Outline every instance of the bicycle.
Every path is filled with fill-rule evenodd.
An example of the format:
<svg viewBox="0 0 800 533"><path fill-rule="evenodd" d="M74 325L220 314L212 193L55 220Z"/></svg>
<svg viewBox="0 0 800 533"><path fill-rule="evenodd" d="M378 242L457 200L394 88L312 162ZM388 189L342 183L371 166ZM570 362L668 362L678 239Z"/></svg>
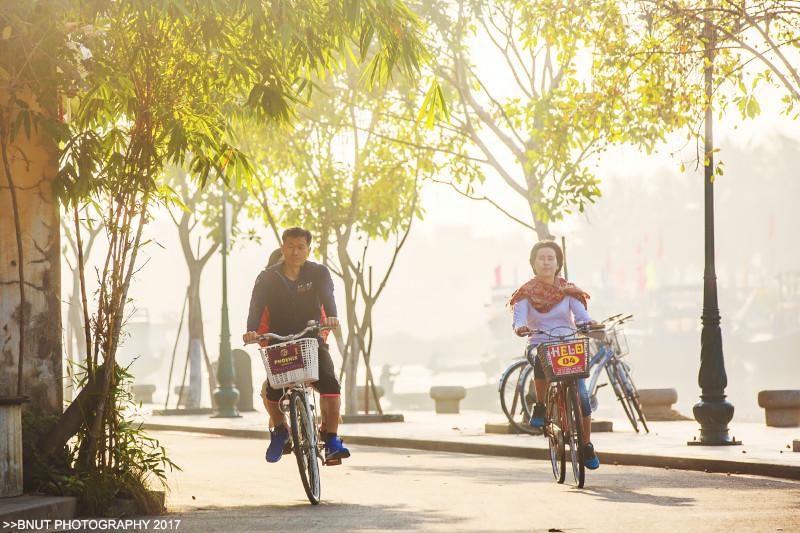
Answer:
<svg viewBox="0 0 800 533"><path fill-rule="evenodd" d="M521 432L533 435L538 435L542 433L540 429L532 427L529 422L531 418L533 405L537 400L535 389L533 385L533 367L524 354L522 359L514 360L502 373L499 382L498 389L501 409L511 425ZM527 355L527 345L523 351Z"/></svg>
<svg viewBox="0 0 800 533"><path fill-rule="evenodd" d="M574 480L577 487L582 488L585 483L583 412L580 403L578 380L589 377L589 337L576 337L576 332L585 334L591 331L586 325L576 329L568 328L570 332L563 335L552 334L552 331L532 330L529 334L543 334L556 341L543 342L537 346L536 355L540 360L548 382L544 433L548 440L548 447L554 477L558 483L564 483L566 476L566 444L570 449L570 458Z"/></svg>
<svg viewBox="0 0 800 533"><path fill-rule="evenodd" d="M511 425L519 431L530 434L537 435L541 433L539 429L531 427L529 423L532 412L532 407L536 400L535 390L532 384L532 374L533 368L527 359L519 359L512 362L503 372L499 381L498 389L501 408Z"/></svg>
<svg viewBox="0 0 800 533"><path fill-rule="evenodd" d="M614 392L634 430L638 433L639 429L638 425L639 421L648 434L649 430L640 402L638 392L630 373L630 366L620 358L628 354L627 341L620 327L625 322L631 319L633 315L628 315L620 319L621 315L615 315L602 322L607 325L604 335L597 339L598 349L590 362L592 373L588 386L591 404L593 411L597 406L597 391L606 384L597 384L600 375L604 369Z"/></svg>
<svg viewBox="0 0 800 533"><path fill-rule="evenodd" d="M316 397L310 384L319 378L318 358L318 343L316 336L321 332L332 328L320 326L317 321L309 321L306 328L298 333L285 336L269 333L258 336L256 342L275 340L282 341L278 344L260 347L259 351L266 369L268 381L273 388L281 388L284 392L280 400L281 410L289 415L290 425L291 449L295 454L302 483L307 496L311 504L318 505L321 497L321 484L319 464L322 460L323 444L319 434L320 425L317 413ZM342 463L340 459L322 464L331 465ZM304 336L312 333L313 338Z"/></svg>

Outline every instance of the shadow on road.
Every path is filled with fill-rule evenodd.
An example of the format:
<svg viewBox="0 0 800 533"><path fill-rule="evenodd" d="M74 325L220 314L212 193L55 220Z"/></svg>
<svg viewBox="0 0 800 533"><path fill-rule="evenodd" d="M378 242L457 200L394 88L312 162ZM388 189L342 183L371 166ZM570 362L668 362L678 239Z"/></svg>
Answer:
<svg viewBox="0 0 800 533"><path fill-rule="evenodd" d="M621 466L605 464L596 472L587 471L586 489L574 490L606 501L650 504L671 507L685 507L694 505L696 498L665 496L660 489L730 489L733 485L738 490L751 490L758 491L770 488L783 489L800 487L796 482L768 478L687 471L676 471L659 468ZM451 477L455 480L469 478L485 484L499 485L541 483L554 483L549 462L519 459L515 469L482 466L477 456L464 454L464 468L456 469L412 463L362 466L350 466L351 470L396 477L401 476L423 479L429 475ZM417 456L427 459L437 457L452 458L452 454L411 450L394 450L399 455L404 455L412 459ZM660 490L657 494L650 493L650 489ZM369 448L361 448L363 454Z"/></svg>
<svg viewBox="0 0 800 533"><path fill-rule="evenodd" d="M574 490L594 497L597 499L612 502L635 503L671 507L693 507L696 501L694 498L666 496L661 494L652 494L625 489L617 486L609 488L607 487L596 487L592 486Z"/></svg>
<svg viewBox="0 0 800 533"><path fill-rule="evenodd" d="M457 529L463 518L435 510L412 509L405 505L360 505L348 503L328 502L324 501L316 507L304 501L299 501L295 504L253 506L184 508L165 515L166 519L182 519L181 528L185 531L223 532L236 531L309 531L332 530L350 531L379 530L422 530L438 524L449 524Z"/></svg>

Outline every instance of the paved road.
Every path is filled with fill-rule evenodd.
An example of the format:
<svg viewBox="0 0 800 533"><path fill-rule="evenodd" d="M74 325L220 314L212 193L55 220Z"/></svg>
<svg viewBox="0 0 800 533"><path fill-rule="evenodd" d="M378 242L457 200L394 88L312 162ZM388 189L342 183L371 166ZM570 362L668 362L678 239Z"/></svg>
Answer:
<svg viewBox="0 0 800 533"><path fill-rule="evenodd" d="M257 440L170 432L155 433L184 471L171 474L170 514L162 518L181 518L180 532L318 531L591 531L661 531L665 532L800 531L800 483L755 477L607 465L588 475L586 488L582 490L554 483L548 462L461 454L423 452L352 446L353 456L342 465L323 469L323 503L315 508L307 503L292 456L285 456L281 462L270 466L263 461L265 443Z"/></svg>

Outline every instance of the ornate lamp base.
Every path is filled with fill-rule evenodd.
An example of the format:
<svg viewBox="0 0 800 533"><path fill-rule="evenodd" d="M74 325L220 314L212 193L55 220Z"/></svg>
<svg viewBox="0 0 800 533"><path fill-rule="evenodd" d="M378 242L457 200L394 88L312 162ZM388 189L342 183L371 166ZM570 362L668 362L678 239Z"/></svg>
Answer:
<svg viewBox="0 0 800 533"><path fill-rule="evenodd" d="M741 445L742 443L729 435L728 424L733 417L734 406L723 398L705 399L701 395L701 400L693 406L693 413L695 418L700 424L700 437L686 443L689 445L704 446L718 446Z"/></svg>

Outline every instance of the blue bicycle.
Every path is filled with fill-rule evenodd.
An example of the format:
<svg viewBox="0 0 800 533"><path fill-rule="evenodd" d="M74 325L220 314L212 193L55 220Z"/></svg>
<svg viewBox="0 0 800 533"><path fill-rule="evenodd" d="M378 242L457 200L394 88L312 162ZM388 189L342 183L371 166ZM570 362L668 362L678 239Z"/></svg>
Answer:
<svg viewBox="0 0 800 533"><path fill-rule="evenodd" d="M637 433L640 431L639 423L648 434L649 430L640 402L638 391L632 379L630 366L622 358L629 353L627 340L621 326L627 321L633 318L633 315L622 316L617 314L603 321L605 328L602 335L594 337L596 348L590 362L592 371L588 386L592 411L596 409L598 404L597 391L604 386L610 384L628 419ZM608 379L607 383L598 384L598 380L604 368Z"/></svg>

